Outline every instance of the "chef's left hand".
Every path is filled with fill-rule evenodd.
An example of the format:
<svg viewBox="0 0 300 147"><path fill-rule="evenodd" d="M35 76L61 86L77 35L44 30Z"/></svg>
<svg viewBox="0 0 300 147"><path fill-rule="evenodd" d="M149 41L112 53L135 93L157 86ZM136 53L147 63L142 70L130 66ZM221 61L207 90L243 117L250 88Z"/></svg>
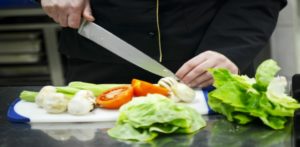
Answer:
<svg viewBox="0 0 300 147"><path fill-rule="evenodd" d="M207 70L207 69L212 68L225 68L232 72L232 73L237 74L238 72L238 68L233 62L223 55L217 52L213 51L206 51L196 56L185 63L184 63L176 73L176 76L184 83L191 87L197 87L202 88L213 84L213 78L212 76Z"/></svg>

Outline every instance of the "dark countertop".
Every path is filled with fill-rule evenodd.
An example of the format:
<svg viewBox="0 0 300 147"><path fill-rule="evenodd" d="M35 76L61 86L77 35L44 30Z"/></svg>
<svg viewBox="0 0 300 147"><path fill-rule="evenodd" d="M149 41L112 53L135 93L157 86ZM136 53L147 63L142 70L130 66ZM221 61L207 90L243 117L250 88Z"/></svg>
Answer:
<svg viewBox="0 0 300 147"><path fill-rule="evenodd" d="M257 146L266 147L270 146L275 147L290 147L294 146L292 133L293 127L293 121L291 120L286 124L286 128L282 130L273 130L263 125L260 121L254 122L248 125L238 125L228 122L223 116L219 115L203 116L207 122L207 126L195 134L185 135L167 135L158 137L157 139L150 143L144 143L122 142L111 138L107 135L106 130L114 125L114 122L96 123L63 123L35 124L13 123L8 122L6 115L9 105L16 98L22 90L39 90L41 87L0 87L0 147L16 147L20 146L25 147L33 147L37 146L48 147L64 147L62 146L71 147L83 146L86 147L94 146L101 147L112 146L123 147L131 146L140 147L163 147L167 146L178 147L192 146L199 147L199 146L204 147L209 146L216 147L220 146L225 147L232 147Z"/></svg>

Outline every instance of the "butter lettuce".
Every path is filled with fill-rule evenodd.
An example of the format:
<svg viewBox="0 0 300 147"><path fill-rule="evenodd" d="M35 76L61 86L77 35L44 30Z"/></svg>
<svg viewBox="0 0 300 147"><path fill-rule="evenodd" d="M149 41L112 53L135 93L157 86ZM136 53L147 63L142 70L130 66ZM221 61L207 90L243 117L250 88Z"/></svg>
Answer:
<svg viewBox="0 0 300 147"><path fill-rule="evenodd" d="M286 79L283 77L274 77L280 69L274 60L269 59L262 63L258 68L255 77L255 79L230 73L227 69L209 69L215 80L214 85L216 89L209 93L209 98L208 102L210 106L213 110L226 116L229 121L236 122L240 124L245 124L250 122L256 118L258 118L265 124L270 127L274 129L283 129L288 117L292 117L296 109L300 108L300 104L296 100L289 96L285 93L285 89L287 85Z"/></svg>
<svg viewBox="0 0 300 147"><path fill-rule="evenodd" d="M136 98L124 105L120 109L120 114L116 123L115 127L108 130L108 134L112 137L124 140L149 141L157 137L161 133L165 134L176 133L193 133L206 125L205 121L197 111L187 105L183 104L176 103L165 97L161 95L155 94L151 94L143 97Z"/></svg>

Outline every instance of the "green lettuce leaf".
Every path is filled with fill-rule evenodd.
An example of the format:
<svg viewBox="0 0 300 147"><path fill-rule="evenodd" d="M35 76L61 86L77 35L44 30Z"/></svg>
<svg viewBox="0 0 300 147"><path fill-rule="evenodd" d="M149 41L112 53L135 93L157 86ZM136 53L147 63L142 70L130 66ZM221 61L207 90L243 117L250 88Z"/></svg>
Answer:
<svg viewBox="0 0 300 147"><path fill-rule="evenodd" d="M176 103L165 97L161 95L155 94L150 94L149 96L136 98L124 105L120 109L120 114L116 124L114 128L108 130L108 134L112 137L125 140L150 141L156 137L160 133L166 134L175 133L193 133L206 125L206 123L199 113L195 110L187 105L183 104Z"/></svg>
<svg viewBox="0 0 300 147"><path fill-rule="evenodd" d="M267 98L274 103L278 104L286 108L288 108L295 109L300 107L300 106L295 99L289 96L285 93L285 88L287 85L287 81L285 77L275 77L270 83L267 89L266 95L267 93Z"/></svg>
<svg viewBox="0 0 300 147"><path fill-rule="evenodd" d="M226 116L229 121L236 122L240 124L245 124L251 122L255 118L259 118L265 124L270 127L274 129L283 129L288 117L292 117L296 109L300 108L300 104L296 100L289 96L285 93L285 89L287 85L286 79L283 77L274 77L280 68L279 68L274 60L267 60L261 64L258 68L255 79L230 73L227 69L211 69L208 71L212 74L215 81L213 85L217 88L208 94L209 98L208 103L213 110Z"/></svg>
<svg viewBox="0 0 300 147"><path fill-rule="evenodd" d="M280 68L274 60L270 59L268 59L259 65L256 72L255 77L257 84L257 88L266 89L270 82L274 77L280 69Z"/></svg>

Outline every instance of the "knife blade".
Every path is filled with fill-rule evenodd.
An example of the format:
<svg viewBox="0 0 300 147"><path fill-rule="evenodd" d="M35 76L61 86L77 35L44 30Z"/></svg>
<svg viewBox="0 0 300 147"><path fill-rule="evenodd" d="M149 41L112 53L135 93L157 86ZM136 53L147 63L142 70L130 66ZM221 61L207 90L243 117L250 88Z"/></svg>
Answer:
<svg viewBox="0 0 300 147"><path fill-rule="evenodd" d="M158 75L162 77L172 77L178 80L178 79L174 73L155 60L136 48L115 35L102 27L92 22L84 21L83 21L78 31L79 34L87 38L97 44L103 47L117 55L134 64L154 74Z"/></svg>

